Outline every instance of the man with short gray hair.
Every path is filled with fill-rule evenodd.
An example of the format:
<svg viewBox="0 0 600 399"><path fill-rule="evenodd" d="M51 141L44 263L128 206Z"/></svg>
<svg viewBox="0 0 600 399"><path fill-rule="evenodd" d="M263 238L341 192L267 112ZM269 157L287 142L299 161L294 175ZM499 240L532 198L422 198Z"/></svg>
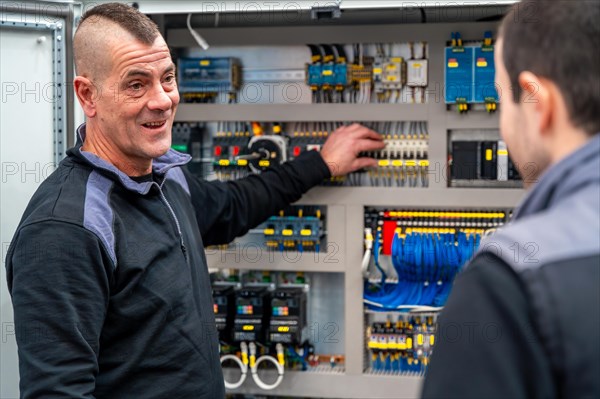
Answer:
<svg viewBox="0 0 600 399"><path fill-rule="evenodd" d="M74 39L76 69L75 92L88 121L78 129L78 143L32 197L10 247L6 263L8 284L13 302L19 358L21 397L26 398L221 398L225 395L204 245L226 244L268 218L323 180L375 164L376 160L358 157L360 153L380 150L385 146L380 135L357 124L341 128L330 136L320 152L308 151L289 163L235 182L207 182L194 177L182 168L191 158L171 149L171 130L179 99L174 65L167 45L151 20L133 8L116 2L96 6L83 16Z"/></svg>

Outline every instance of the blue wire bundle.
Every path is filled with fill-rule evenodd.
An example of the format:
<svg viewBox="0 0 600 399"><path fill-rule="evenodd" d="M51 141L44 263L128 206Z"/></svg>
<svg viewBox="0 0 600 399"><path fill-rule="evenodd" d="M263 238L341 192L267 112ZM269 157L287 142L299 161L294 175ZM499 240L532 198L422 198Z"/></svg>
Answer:
<svg viewBox="0 0 600 399"><path fill-rule="evenodd" d="M368 307L377 310L396 310L405 305L422 306L443 306L448 298L453 280L462 267L473 255L479 245L480 237L474 234L468 235L463 232L454 233L414 233L408 234L403 238L396 234L393 239L391 257L393 265L398 277L398 283L385 283L387 276L380 264L379 257L381 249L380 236L381 232L377 231L374 242L373 255L375 265L381 276L381 282L378 290L372 290L368 283L365 287L364 299L368 301Z"/></svg>

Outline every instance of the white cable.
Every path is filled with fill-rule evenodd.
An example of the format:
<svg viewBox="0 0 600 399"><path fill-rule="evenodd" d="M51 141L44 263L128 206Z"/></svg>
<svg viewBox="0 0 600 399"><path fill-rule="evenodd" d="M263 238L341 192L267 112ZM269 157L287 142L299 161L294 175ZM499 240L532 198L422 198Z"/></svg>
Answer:
<svg viewBox="0 0 600 399"><path fill-rule="evenodd" d="M245 381L247 376L247 365L243 364L241 360L237 356L230 354L221 357L220 360L221 365L227 360L232 360L240 366L241 375L239 381L232 383L224 380L225 387L228 389L236 389L240 387Z"/></svg>
<svg viewBox="0 0 600 399"><path fill-rule="evenodd" d="M364 239L365 247L365 254L364 254L361 268L363 276L367 277L368 273L368 268L369 266L373 241L372 228L365 228L365 241Z"/></svg>
<svg viewBox="0 0 600 399"><path fill-rule="evenodd" d="M192 27L191 24L191 20L192 14L190 13L187 18L187 26L190 32L190 33L194 38L198 44L202 49L206 51L209 47L209 45L204 38L197 33Z"/></svg>
<svg viewBox="0 0 600 399"><path fill-rule="evenodd" d="M273 357L269 355L265 355L257 358L255 365L251 369L252 377L257 386L264 390L272 390L281 384L284 376L284 367ZM257 374L257 370L260 363L265 362L263 361L268 361L274 364L276 367L278 374L277 380L272 384L267 384L262 381Z"/></svg>

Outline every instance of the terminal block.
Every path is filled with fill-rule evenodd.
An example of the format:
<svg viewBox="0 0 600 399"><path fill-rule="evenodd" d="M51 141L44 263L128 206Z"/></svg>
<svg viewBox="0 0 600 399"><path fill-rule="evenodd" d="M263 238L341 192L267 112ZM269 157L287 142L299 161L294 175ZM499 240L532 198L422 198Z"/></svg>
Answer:
<svg viewBox="0 0 600 399"><path fill-rule="evenodd" d="M401 90L407 82L407 74L406 63L402 57L382 57L377 59L373 67L373 77L375 93L382 93L389 90Z"/></svg>
<svg viewBox="0 0 600 399"><path fill-rule="evenodd" d="M305 251L316 252L320 251L325 237L324 228L323 216L320 209L311 214L306 213L301 209L291 214L283 211L277 216L271 217L259 227L262 231L267 248L280 251L293 250L301 252Z"/></svg>
<svg viewBox="0 0 600 399"><path fill-rule="evenodd" d="M437 317L437 313L426 315L412 315L408 314L396 315L388 315L388 319L384 322L373 322L368 326L366 332L367 346L370 362L369 372L387 372L396 374L421 373L425 372L434 348Z"/></svg>

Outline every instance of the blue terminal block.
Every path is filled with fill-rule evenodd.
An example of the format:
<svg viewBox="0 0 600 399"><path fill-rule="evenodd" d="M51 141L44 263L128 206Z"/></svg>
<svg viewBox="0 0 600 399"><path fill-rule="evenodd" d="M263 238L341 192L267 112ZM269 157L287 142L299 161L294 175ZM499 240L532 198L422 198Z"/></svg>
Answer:
<svg viewBox="0 0 600 399"><path fill-rule="evenodd" d="M474 99L473 93L474 85L474 74L473 69L474 51L474 47L447 47L445 50L445 101L447 104L466 103L471 103Z"/></svg>
<svg viewBox="0 0 600 399"><path fill-rule="evenodd" d="M259 226L262 231L268 247L272 249L281 251L290 250L319 252L322 239L324 235L323 230L323 221L317 217L311 216L298 217L294 216L274 216L269 218L266 222Z"/></svg>
<svg viewBox="0 0 600 399"><path fill-rule="evenodd" d="M238 90L241 82L239 65L235 59L231 58L180 58L178 61L178 77L179 91L182 93L206 93L210 92L215 93L232 93Z"/></svg>
<svg viewBox="0 0 600 399"><path fill-rule="evenodd" d="M324 67L320 64L309 64L307 68L307 84L312 87L320 88L323 83L322 68Z"/></svg>
<svg viewBox="0 0 600 399"><path fill-rule="evenodd" d="M336 81L335 72L335 65L333 64L324 64L322 67L322 82L323 86L326 86L331 87L335 85L335 79Z"/></svg>
<svg viewBox="0 0 600 399"><path fill-rule="evenodd" d="M334 65L334 84L335 86L346 87L348 84L348 68L346 63L339 63Z"/></svg>
<svg viewBox="0 0 600 399"><path fill-rule="evenodd" d="M474 71L475 85L474 102L479 103L497 103L499 98L495 83L494 46L489 46L487 47L479 47L475 48L474 63Z"/></svg>

